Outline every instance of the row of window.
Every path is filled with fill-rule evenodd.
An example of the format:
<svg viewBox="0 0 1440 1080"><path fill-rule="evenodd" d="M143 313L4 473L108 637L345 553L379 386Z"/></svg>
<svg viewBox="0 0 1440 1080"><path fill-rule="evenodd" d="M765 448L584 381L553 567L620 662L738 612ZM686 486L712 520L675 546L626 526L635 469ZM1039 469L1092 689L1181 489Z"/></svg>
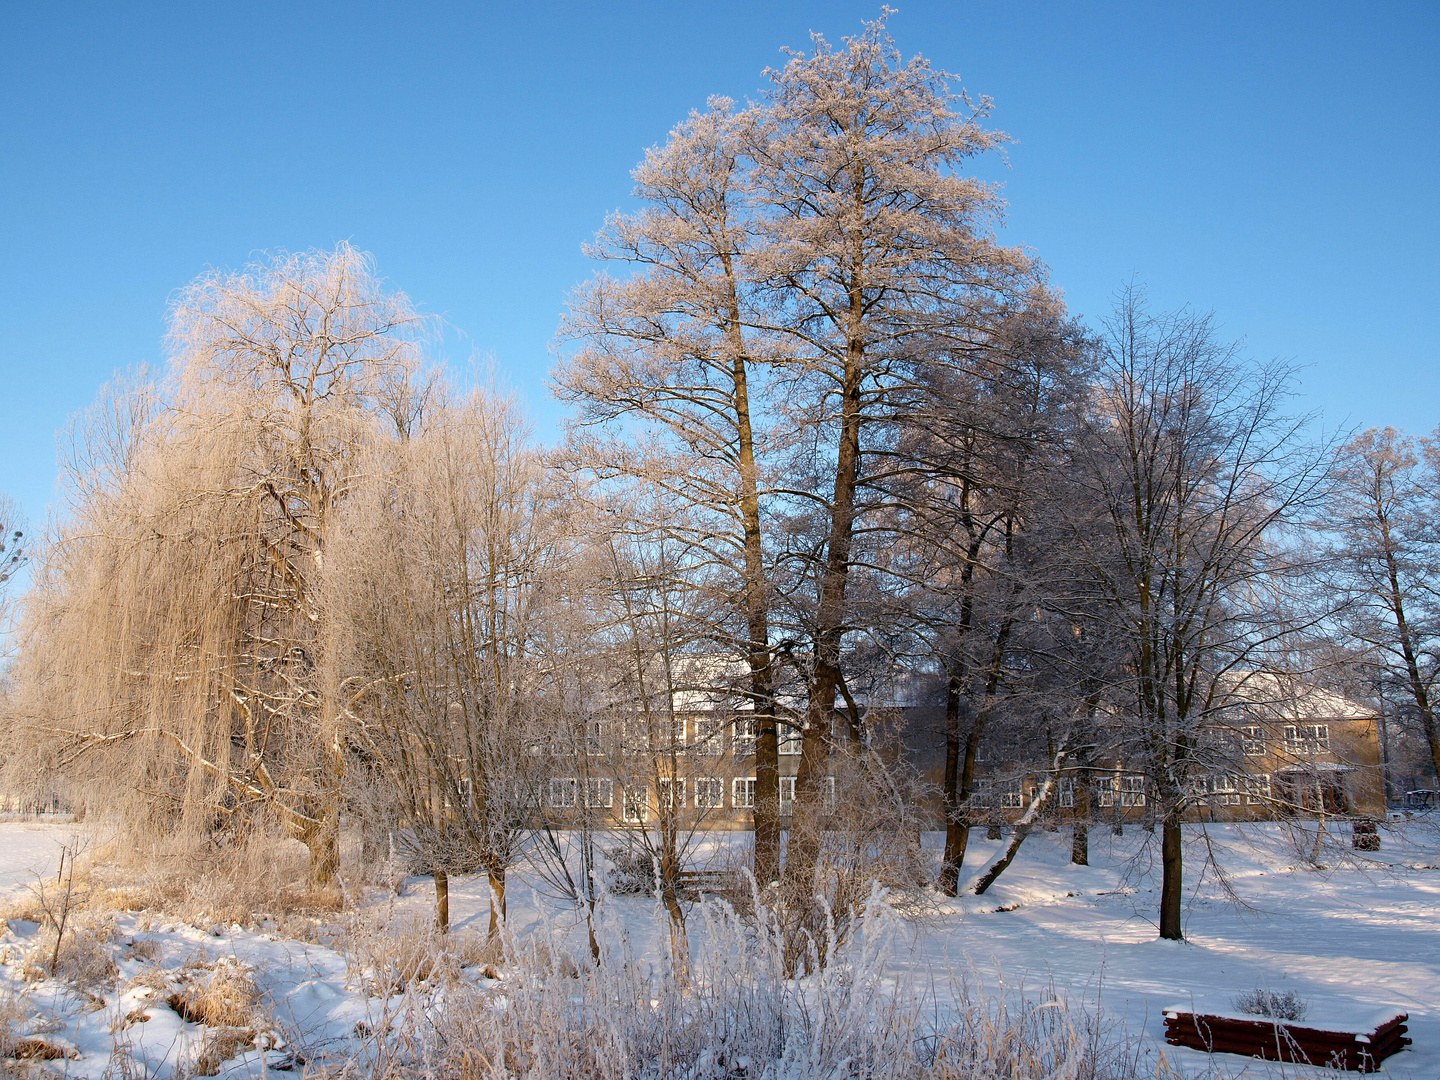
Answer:
<svg viewBox="0 0 1440 1080"><path fill-rule="evenodd" d="M1192 790L1195 795L1206 798L1216 805L1233 806L1268 803L1271 799L1271 774L1232 774L1220 773L1192 779ZM1099 807L1144 807L1147 803L1145 775L1106 775L1097 782L1096 791ZM981 780L977 782L976 805L995 806L994 796L998 794L1000 808L1016 809L1024 807L1023 780L1002 781ZM1075 777L1061 777L1058 782L1058 803L1061 808L1075 808L1077 781Z"/></svg>
<svg viewBox="0 0 1440 1080"><path fill-rule="evenodd" d="M1222 773L1196 778L1192 781L1192 791L1197 797L1206 798L1214 805L1235 806L1246 804L1262 804L1271 800L1271 774L1230 774Z"/></svg>
<svg viewBox="0 0 1440 1080"><path fill-rule="evenodd" d="M1284 725L1283 730L1283 748L1288 754L1308 755L1330 751L1330 739L1328 723ZM1246 756L1264 756L1267 752L1265 729L1259 726L1247 726L1239 729L1240 751Z"/></svg>
<svg viewBox="0 0 1440 1080"><path fill-rule="evenodd" d="M723 752L725 729L733 727L731 750L736 757L754 755L759 722L754 718L741 716L732 721L718 718L699 718L688 721L681 717L674 718L669 733L660 733L660 750L670 745L677 748L691 746L706 754L717 755ZM603 756L613 744L607 722L596 718L588 723L586 735L586 754L592 756ZM646 723L636 719L623 726L620 739L622 745L638 750L650 749L653 741ZM795 756L801 753L802 735L799 730L786 724L779 724L778 751L780 755ZM687 743L687 734L692 737Z"/></svg>
<svg viewBox="0 0 1440 1080"><path fill-rule="evenodd" d="M555 777L548 782L547 803L552 808L576 808L582 804L587 808L614 809L617 784L609 778L588 778L583 781L570 777ZM725 782L719 778L700 777L691 779L660 780L656 806L662 809L679 809L687 806L687 784L693 784L693 804L696 809L717 809L725 806ZM622 802L622 819L642 822L648 819L649 795L645 785L619 785ZM730 782L730 806L737 809L754 808L756 779L752 777L737 777ZM779 799L782 811L788 811L794 803L796 777L779 777ZM835 797L835 778L827 776L827 805L833 805Z"/></svg>

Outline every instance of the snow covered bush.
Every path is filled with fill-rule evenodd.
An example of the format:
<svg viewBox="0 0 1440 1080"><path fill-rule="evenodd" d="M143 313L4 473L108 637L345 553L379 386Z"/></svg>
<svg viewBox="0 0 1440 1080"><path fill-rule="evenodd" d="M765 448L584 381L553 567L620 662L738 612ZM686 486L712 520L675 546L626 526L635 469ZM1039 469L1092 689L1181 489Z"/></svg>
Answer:
<svg viewBox="0 0 1440 1080"><path fill-rule="evenodd" d="M655 861L653 855L643 848L616 847L606 851L606 856L612 867L607 880L610 891L616 895L653 895L656 888Z"/></svg>
<svg viewBox="0 0 1440 1080"><path fill-rule="evenodd" d="M1294 990L1274 991L1259 986L1239 994L1231 1001L1239 1012L1284 1020L1297 1021L1304 1020L1308 1012L1308 1003Z"/></svg>

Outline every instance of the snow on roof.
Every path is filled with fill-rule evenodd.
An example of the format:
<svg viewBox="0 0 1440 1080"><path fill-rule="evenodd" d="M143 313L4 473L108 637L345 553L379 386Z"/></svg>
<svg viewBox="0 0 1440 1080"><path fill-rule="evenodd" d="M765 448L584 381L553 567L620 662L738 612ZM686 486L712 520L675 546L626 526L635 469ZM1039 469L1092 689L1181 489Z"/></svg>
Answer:
<svg viewBox="0 0 1440 1080"><path fill-rule="evenodd" d="M1334 692L1292 675L1263 671L1230 671L1221 681L1226 688L1226 699L1222 704L1242 707L1278 721L1373 719L1377 714L1374 710Z"/></svg>

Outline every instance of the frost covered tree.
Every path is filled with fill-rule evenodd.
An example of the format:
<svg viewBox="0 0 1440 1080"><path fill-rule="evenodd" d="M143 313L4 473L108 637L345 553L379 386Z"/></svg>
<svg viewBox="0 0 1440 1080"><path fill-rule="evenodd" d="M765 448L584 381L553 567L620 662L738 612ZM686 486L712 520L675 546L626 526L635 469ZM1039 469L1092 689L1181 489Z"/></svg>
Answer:
<svg viewBox="0 0 1440 1080"><path fill-rule="evenodd" d="M553 373L559 396L580 406L571 437L571 458L606 482L632 486L639 492L629 505L655 508L654 519L634 523L656 541L689 549L690 587L709 594L715 614L708 636L722 653L744 657L749 674L743 693L756 726L755 873L765 883L778 875L780 844L778 749L772 626L776 568L765 538L769 523L765 505L774 482L773 401L767 400L766 363L770 346L754 278L755 225L745 138L757 115L754 109L736 113L728 101L718 99L674 129L664 146L651 149L633 175L641 212L614 215L588 250L593 257L634 270L628 278L601 274L573 295L562 335L579 346Z"/></svg>
<svg viewBox="0 0 1440 1080"><path fill-rule="evenodd" d="M1301 441L1304 420L1286 414L1292 375L1283 365L1254 366L1218 337L1208 318L1187 313L1150 313L1139 291L1123 292L1101 342L1095 389L1076 448L1078 513L1071 539L1089 562L1080 585L1102 602L1097 619L1120 651L1123 675L1106 689L1118 729L1112 749L1146 772L1161 830L1160 937L1180 940L1183 885L1182 817L1193 796L1192 776L1204 767L1203 743L1237 681L1310 618L1288 613L1271 600L1313 566L1296 546L1283 544L1281 530L1320 503L1330 480L1320 452Z"/></svg>
<svg viewBox="0 0 1440 1080"><path fill-rule="evenodd" d="M910 663L940 673L945 693L943 792L946 840L939 881L941 891L954 896L973 818L977 760L990 723L1002 714L1017 722L1038 703L1065 712L1064 701L1085 697L1084 684L1095 658L1077 654L1072 635L1051 625L1073 621L1050 606L1072 603L1073 559L1056 507L1070 495L1065 469L1070 417L1084 393L1085 338L1057 303L1042 292L996 326L986 347L970 351L960 363L940 362L923 371L923 390L891 459L894 476L886 485L893 502L893 543L885 567L902 583L890 624L912 628L916 655Z"/></svg>
<svg viewBox="0 0 1440 1080"><path fill-rule="evenodd" d="M322 598L332 531L378 444L397 439L413 421L420 319L405 297L384 287L367 257L343 244L333 251L276 255L237 272L213 271L180 292L170 313L171 368L164 382L123 385L103 399L89 427L76 434L70 519L43 559L25 635L30 731L48 741L52 760L103 781L112 801L125 792L170 831L178 823L204 832L264 814L309 848L313 882L327 886L335 876L349 706L357 689L333 663L333 625Z"/></svg>
<svg viewBox="0 0 1440 1080"><path fill-rule="evenodd" d="M783 415L804 441L791 460L787 492L799 532L788 553L800 567L804 586L795 592L795 621L809 647L807 706L786 875L797 898L810 895L820 847L825 781L837 733L837 701L847 695L843 662L847 636L856 624L850 585L879 538L871 526L880 507L896 421L912 409L917 356L940 349L958 360L985 341L999 311L1032 283L1033 266L1020 251L999 246L991 232L1001 204L993 187L959 172L966 158L998 148L1004 137L981 126L987 103L974 107L920 56L906 62L887 34L882 19L835 50L817 34L810 54L795 53L783 68L771 72L763 117L749 136L759 236L757 273L775 311L773 328L780 339L774 377L783 389Z"/></svg>
<svg viewBox="0 0 1440 1080"><path fill-rule="evenodd" d="M534 639L547 591L559 576L570 543L556 494L514 402L486 389L463 394L441 386L433 392L407 438L389 444L374 461L339 525L326 594L342 643L343 683L355 687L350 738L395 800L417 862L435 877L440 928L448 928L448 876L482 870L491 888L490 937L498 935L506 907L507 874L523 847L535 762L528 749L538 737L537 698L540 659Z"/></svg>
<svg viewBox="0 0 1440 1080"><path fill-rule="evenodd" d="M1386 700L1398 703L1401 718L1418 730L1425 741L1436 775L1440 777L1440 717L1437 713L1437 683L1440 679L1440 537L1435 529L1440 510L1440 445L1435 438L1415 439L1391 428L1366 430L1338 451L1337 487L1319 525L1336 534L1332 583L1347 602L1338 622L1346 641L1360 650L1360 664L1386 688Z"/></svg>

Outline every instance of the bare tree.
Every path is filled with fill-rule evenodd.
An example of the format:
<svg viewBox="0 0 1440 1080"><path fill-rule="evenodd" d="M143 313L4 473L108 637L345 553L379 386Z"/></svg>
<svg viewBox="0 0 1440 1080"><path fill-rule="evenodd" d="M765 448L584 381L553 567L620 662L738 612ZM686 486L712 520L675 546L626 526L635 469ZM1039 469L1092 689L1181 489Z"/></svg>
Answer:
<svg viewBox="0 0 1440 1080"><path fill-rule="evenodd" d="M1262 660L1265 650L1298 630L1308 616L1291 616L1269 601L1278 584L1310 568L1298 548L1283 545L1281 529L1323 499L1329 479L1322 452L1300 442L1304 421L1284 414L1292 376L1283 365L1255 366L1240 359L1234 346L1220 342L1208 318L1185 313L1151 315L1137 289L1124 291L1102 341L1097 390L1077 449L1078 503L1099 513L1108 527L1102 544L1087 520L1071 534L1089 558L1087 587L1108 604L1101 615L1122 648L1125 677L1108 688L1109 706L1125 722L1119 752L1147 774L1162 833L1161 938L1180 939L1183 874L1181 819L1194 794L1190 778L1204 765L1201 749L1237 678Z"/></svg>
<svg viewBox="0 0 1440 1080"><path fill-rule="evenodd" d="M1344 636L1360 648L1359 662L1384 689L1386 700L1400 703L1400 717L1419 730L1428 748L1432 765L1440 777L1440 722L1435 699L1440 670L1440 535L1436 529L1440 449L1434 439L1414 439L1391 428L1367 430L1339 450L1337 489L1318 525L1336 534L1336 562L1329 580L1348 601L1338 622Z"/></svg>
<svg viewBox="0 0 1440 1080"><path fill-rule="evenodd" d="M354 737L393 788L419 859L436 880L439 926L448 925L448 874L482 869L488 874L492 899L489 933L494 939L505 916L507 871L518 857L527 825L528 747L534 738L537 680L532 629L551 574L557 574L564 550L564 525L539 454L529 446L515 403L481 390L456 401L453 392L438 391L408 439L393 446L387 468L374 468L363 495L351 501L328 579L329 605L347 644L345 683L369 690L353 705Z"/></svg>
<svg viewBox="0 0 1440 1080"><path fill-rule="evenodd" d="M1077 656L1071 634L1049 635L1047 620L1074 621L1050 610L1052 601L1066 597L1072 574L1069 543L1058 528L1057 502L1068 497L1062 469L1067 440L1066 420L1082 395L1083 337L1058 304L1042 294L996 326L990 342L957 362L940 362L929 368L893 460L897 477L887 485L895 499L895 540L887 570L905 582L891 623L915 627L920 663L940 672L944 685L946 843L939 880L940 891L955 895L971 826L978 754L989 722L1001 712L1026 713L1026 699L1041 694L1052 710L1077 697L1091 658Z"/></svg>

